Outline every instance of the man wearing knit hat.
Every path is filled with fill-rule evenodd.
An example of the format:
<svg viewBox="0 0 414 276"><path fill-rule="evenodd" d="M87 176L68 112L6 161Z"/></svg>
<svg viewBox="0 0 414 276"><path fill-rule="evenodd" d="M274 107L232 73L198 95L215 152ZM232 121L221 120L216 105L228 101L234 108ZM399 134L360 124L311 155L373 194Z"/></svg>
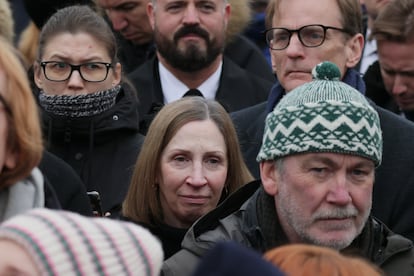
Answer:
<svg viewBox="0 0 414 276"><path fill-rule="evenodd" d="M294 88L312 79L311 70L317 64L326 60L334 62L339 68L341 72L341 80L355 88L363 95L366 91L365 83L359 73L353 68L359 63L364 43L361 22L361 8L359 0L318 0L316 5L314 1L304 0L270 0L267 17L269 28L266 32L266 40L270 49L273 67L278 79L271 91L267 102L233 113L232 117L238 131L240 144L245 161L254 176L259 178L259 165L256 161L256 157L260 149L262 140L266 115L273 110L283 96ZM370 102L379 114L384 143L383 159L381 165L377 168L373 195L372 213L391 228L394 232L402 234L414 241L414 206L412 198L414 198L414 171L410 165L414 163L414 124Z"/></svg>
<svg viewBox="0 0 414 276"><path fill-rule="evenodd" d="M163 258L163 253L161 245L157 238L144 228L128 222L117 221L106 218L96 218L84 217L75 213L38 208L16 216L0 224L0 275L55 276L69 276L73 275L84 276L111 276L115 275L120 276L132 275L143 276L158 276L160 271Z"/></svg>
<svg viewBox="0 0 414 276"><path fill-rule="evenodd" d="M211 246L220 240L233 240L262 252L289 243L308 243L332 248L347 254L354 254L365 258L378 265L389 275L414 275L414 256L413 245L411 241L390 231L383 223L370 215L375 169L382 161L382 136L378 115L362 94L350 86L340 81L340 71L333 63L325 62L313 68L314 80L296 88L284 96L272 112L267 116L262 146L256 160L260 162L261 180L247 184L228 198L223 204L196 222L187 234L182 244L183 249L164 263L163 272L167 275L186 275Z"/></svg>

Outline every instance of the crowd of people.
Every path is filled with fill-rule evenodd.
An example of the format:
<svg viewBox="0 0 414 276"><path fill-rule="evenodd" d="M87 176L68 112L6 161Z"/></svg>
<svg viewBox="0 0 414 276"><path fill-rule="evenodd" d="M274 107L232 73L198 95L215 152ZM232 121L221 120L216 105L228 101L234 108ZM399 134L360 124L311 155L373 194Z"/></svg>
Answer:
<svg viewBox="0 0 414 276"><path fill-rule="evenodd" d="M0 195L0 275L253 275L414 275L414 175L409 164L414 164L414 14L414 0L319 0L318 4L305 0L116 0L16 1L0 0Z"/></svg>

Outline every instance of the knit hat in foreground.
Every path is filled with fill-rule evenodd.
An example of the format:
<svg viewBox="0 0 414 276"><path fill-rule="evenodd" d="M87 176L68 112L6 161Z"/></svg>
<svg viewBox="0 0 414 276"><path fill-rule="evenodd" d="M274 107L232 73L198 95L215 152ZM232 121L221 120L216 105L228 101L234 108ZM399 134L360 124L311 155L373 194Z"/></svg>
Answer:
<svg viewBox="0 0 414 276"><path fill-rule="evenodd" d="M359 91L339 80L340 72L337 66L330 62L324 62L317 65L312 72L314 80L298 87L287 93L266 118L265 130L261 148L256 161L273 160L292 154L326 152L355 155L371 159L377 167L381 162L382 154L382 135L378 114Z"/></svg>
<svg viewBox="0 0 414 276"><path fill-rule="evenodd" d="M87 276L100 275L148 275L155 276L159 275L163 259L163 251L160 243L148 230L132 223L112 220L107 218L96 218L86 217L70 212L45 209L33 209L30 211L16 216L4 222L0 227L0 239L7 239L15 242L22 246L33 259L42 275L83 275Z"/></svg>

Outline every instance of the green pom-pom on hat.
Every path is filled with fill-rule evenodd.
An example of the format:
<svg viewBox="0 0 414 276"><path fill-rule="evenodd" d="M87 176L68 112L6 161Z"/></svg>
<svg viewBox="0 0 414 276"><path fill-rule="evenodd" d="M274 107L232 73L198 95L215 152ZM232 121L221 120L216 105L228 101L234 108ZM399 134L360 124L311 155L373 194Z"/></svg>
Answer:
<svg viewBox="0 0 414 276"><path fill-rule="evenodd" d="M341 75L340 71L336 64L333 63L328 61L325 61L320 63L313 68L312 73L313 79L326 80L334 80L338 81L340 79Z"/></svg>

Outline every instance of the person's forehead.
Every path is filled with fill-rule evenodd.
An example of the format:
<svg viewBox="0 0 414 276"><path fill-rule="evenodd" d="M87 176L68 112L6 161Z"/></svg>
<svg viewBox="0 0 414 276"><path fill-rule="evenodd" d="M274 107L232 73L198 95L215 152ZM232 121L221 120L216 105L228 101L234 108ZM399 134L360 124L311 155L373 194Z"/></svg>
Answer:
<svg viewBox="0 0 414 276"><path fill-rule="evenodd" d="M272 19L273 27L280 27L299 28L305 25L318 24L329 26L341 27L342 18L342 14L336 1L332 0L318 0L318 5L315 5L313 1L301 0L282 0L276 9Z"/></svg>
<svg viewBox="0 0 414 276"><path fill-rule="evenodd" d="M403 42L386 40L386 39L377 40L378 49L379 57L379 61L383 69L399 71L414 71L414 53L412 50L414 47L414 40L410 41Z"/></svg>
<svg viewBox="0 0 414 276"><path fill-rule="evenodd" d="M349 154L330 152L309 152L307 153L302 153L289 156L286 158L294 162L305 163L320 162L330 164L344 164L359 165L374 166L373 161L365 157L360 156L355 154Z"/></svg>
<svg viewBox="0 0 414 276"><path fill-rule="evenodd" d="M52 37L46 42L42 59L48 59L52 57L68 58L71 62L75 62L72 60L91 60L103 58L109 58L109 51L104 44L91 34L84 32L79 32L75 34L72 34L68 32L60 33Z"/></svg>

